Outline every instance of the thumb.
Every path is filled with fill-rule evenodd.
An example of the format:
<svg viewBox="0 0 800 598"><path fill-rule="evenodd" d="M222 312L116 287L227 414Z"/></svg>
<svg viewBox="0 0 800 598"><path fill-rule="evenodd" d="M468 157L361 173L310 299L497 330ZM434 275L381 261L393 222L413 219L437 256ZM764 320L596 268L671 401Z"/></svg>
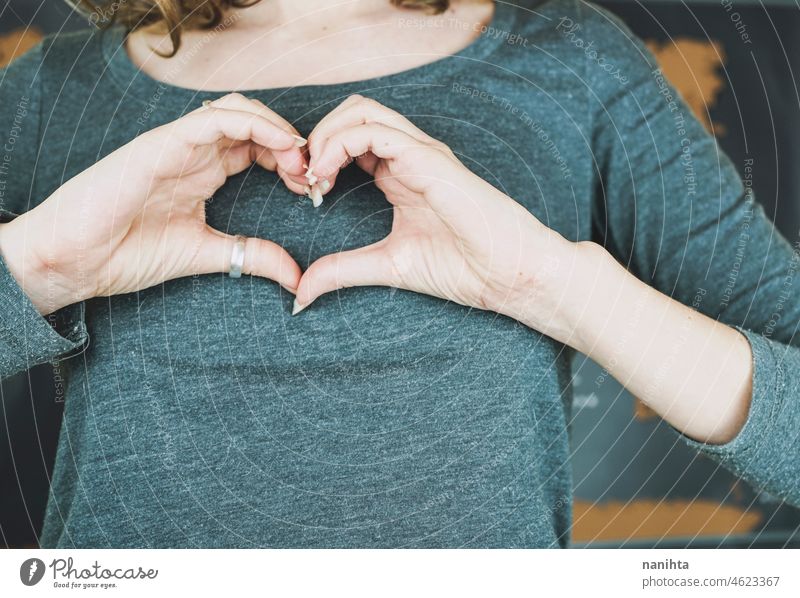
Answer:
<svg viewBox="0 0 800 598"><path fill-rule="evenodd" d="M277 282L283 287L294 294L300 281L301 271L299 266L283 247L269 240L251 237L244 240L244 255L242 274L256 276ZM210 229L204 238L198 252L194 269L197 274L226 273L230 271L236 240L235 236Z"/></svg>
<svg viewBox="0 0 800 598"><path fill-rule="evenodd" d="M360 286L391 286L392 281L390 260L380 242L379 243L353 250L327 255L313 262L301 277L294 304L293 316L303 310L321 295L344 288Z"/></svg>

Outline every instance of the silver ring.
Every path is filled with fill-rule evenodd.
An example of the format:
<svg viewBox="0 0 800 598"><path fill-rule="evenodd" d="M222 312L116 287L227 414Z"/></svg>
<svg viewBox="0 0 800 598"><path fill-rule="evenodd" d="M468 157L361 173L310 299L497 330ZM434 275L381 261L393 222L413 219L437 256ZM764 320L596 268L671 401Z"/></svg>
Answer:
<svg viewBox="0 0 800 598"><path fill-rule="evenodd" d="M241 278L243 266L244 265L246 237L241 235L237 235L234 240L233 250L232 250L230 266L228 274L229 278Z"/></svg>

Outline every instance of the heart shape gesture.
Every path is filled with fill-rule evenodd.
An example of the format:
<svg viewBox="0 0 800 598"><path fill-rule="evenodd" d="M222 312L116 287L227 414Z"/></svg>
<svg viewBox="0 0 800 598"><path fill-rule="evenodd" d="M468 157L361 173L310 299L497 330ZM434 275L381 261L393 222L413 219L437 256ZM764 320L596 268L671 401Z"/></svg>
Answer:
<svg viewBox="0 0 800 598"><path fill-rule="evenodd" d="M39 206L0 227L0 250L11 271L42 314L87 298L133 292L175 278L203 273L233 272L233 256L239 255L241 272L273 279L295 294L295 315L321 295L348 286L391 286L510 316L559 339L570 327L557 316L562 303L553 282L563 278L562 260L574 259L576 245L540 223L527 209L467 169L447 146L424 133L402 115L370 99L353 95L326 116L305 141L287 121L257 101L233 93L202 107L173 122L143 134L64 184ZM334 185L339 171L353 161L369 174L394 208L392 232L380 242L355 250L326 256L314 262L304 274L286 250L267 239L238 239L209 227L205 220L205 202L230 176L255 164L277 172L291 191L310 196L316 206Z"/></svg>
<svg viewBox="0 0 800 598"><path fill-rule="evenodd" d="M310 167L317 184L330 190L340 169L352 161L375 178L375 183L393 206L392 233L375 244L323 257L314 262L300 278L293 313L299 313L324 293L355 286L388 286L426 294L480 309L490 310L535 324L539 330L553 330L561 325L555 315L559 303L545 287L564 274L563 262L570 260L574 244L543 224L524 207L467 169L446 145L424 133L403 116L373 100L353 95L326 116L309 136Z"/></svg>

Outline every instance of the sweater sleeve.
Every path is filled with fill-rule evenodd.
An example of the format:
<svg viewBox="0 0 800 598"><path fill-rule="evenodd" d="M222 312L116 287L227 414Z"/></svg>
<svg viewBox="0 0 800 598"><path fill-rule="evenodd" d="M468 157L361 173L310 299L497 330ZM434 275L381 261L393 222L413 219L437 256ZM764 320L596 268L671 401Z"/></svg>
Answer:
<svg viewBox="0 0 800 598"><path fill-rule="evenodd" d="M40 134L41 97L39 79L44 47L40 44L0 71L0 133L2 146L0 150L0 227L28 209L35 197L35 173ZM78 353L87 345L88 337L84 321L84 304L70 306L46 317L41 316L8 269L4 259L0 255L0 379L43 363L60 359Z"/></svg>
<svg viewBox="0 0 800 598"><path fill-rule="evenodd" d="M798 252L780 235L754 198L750 183L754 159L741 165L745 181L664 77L651 53L620 21L603 10L584 3L585 36L623 76L609 77L609 68L601 68L591 60L585 75L589 94L597 177L593 222L594 238L638 277L665 294L741 331L751 343L755 370L751 408L746 426L734 440L724 445L710 445L683 439L751 482L795 504L800 503L800 338L795 334L800 320L800 281Z"/></svg>
<svg viewBox="0 0 800 598"><path fill-rule="evenodd" d="M736 438L724 445L712 445L701 443L679 434L689 445L708 454L738 475L782 498L795 506L800 506L800 468L798 464L800 415L800 352L798 348L774 341L761 334L736 326L749 340L753 353L754 375L751 408L744 426Z"/></svg>

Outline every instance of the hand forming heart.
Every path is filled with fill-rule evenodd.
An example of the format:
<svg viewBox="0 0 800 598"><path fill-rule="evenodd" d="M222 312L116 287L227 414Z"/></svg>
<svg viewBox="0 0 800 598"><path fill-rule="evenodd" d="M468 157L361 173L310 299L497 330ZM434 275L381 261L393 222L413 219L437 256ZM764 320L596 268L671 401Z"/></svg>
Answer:
<svg viewBox="0 0 800 598"><path fill-rule="evenodd" d="M164 281L187 276L229 271L235 238L207 225L205 214L206 201L232 176L256 164L277 172L291 190L301 194L306 190L304 141L293 126L258 101L231 93L173 121L142 134L63 184L41 204L0 227L0 251L9 269L35 306L43 315L91 297L116 295L148 288ZM275 280L294 293L301 273L299 266L283 248L267 240L252 238L245 240L243 272Z"/></svg>
<svg viewBox="0 0 800 598"><path fill-rule="evenodd" d="M314 262L300 278L293 313L299 313L324 293L353 286L389 286L434 296L468 306L505 314L555 334L560 324L555 316L560 299L542 289L566 273L562 262L574 259L574 244L538 221L527 209L467 169L447 146L424 133L403 116L373 100L353 95L326 116L309 136L310 169L323 188L333 188L338 171L352 160L375 179L375 183L394 207L392 231L386 238L372 245L323 257Z"/></svg>

